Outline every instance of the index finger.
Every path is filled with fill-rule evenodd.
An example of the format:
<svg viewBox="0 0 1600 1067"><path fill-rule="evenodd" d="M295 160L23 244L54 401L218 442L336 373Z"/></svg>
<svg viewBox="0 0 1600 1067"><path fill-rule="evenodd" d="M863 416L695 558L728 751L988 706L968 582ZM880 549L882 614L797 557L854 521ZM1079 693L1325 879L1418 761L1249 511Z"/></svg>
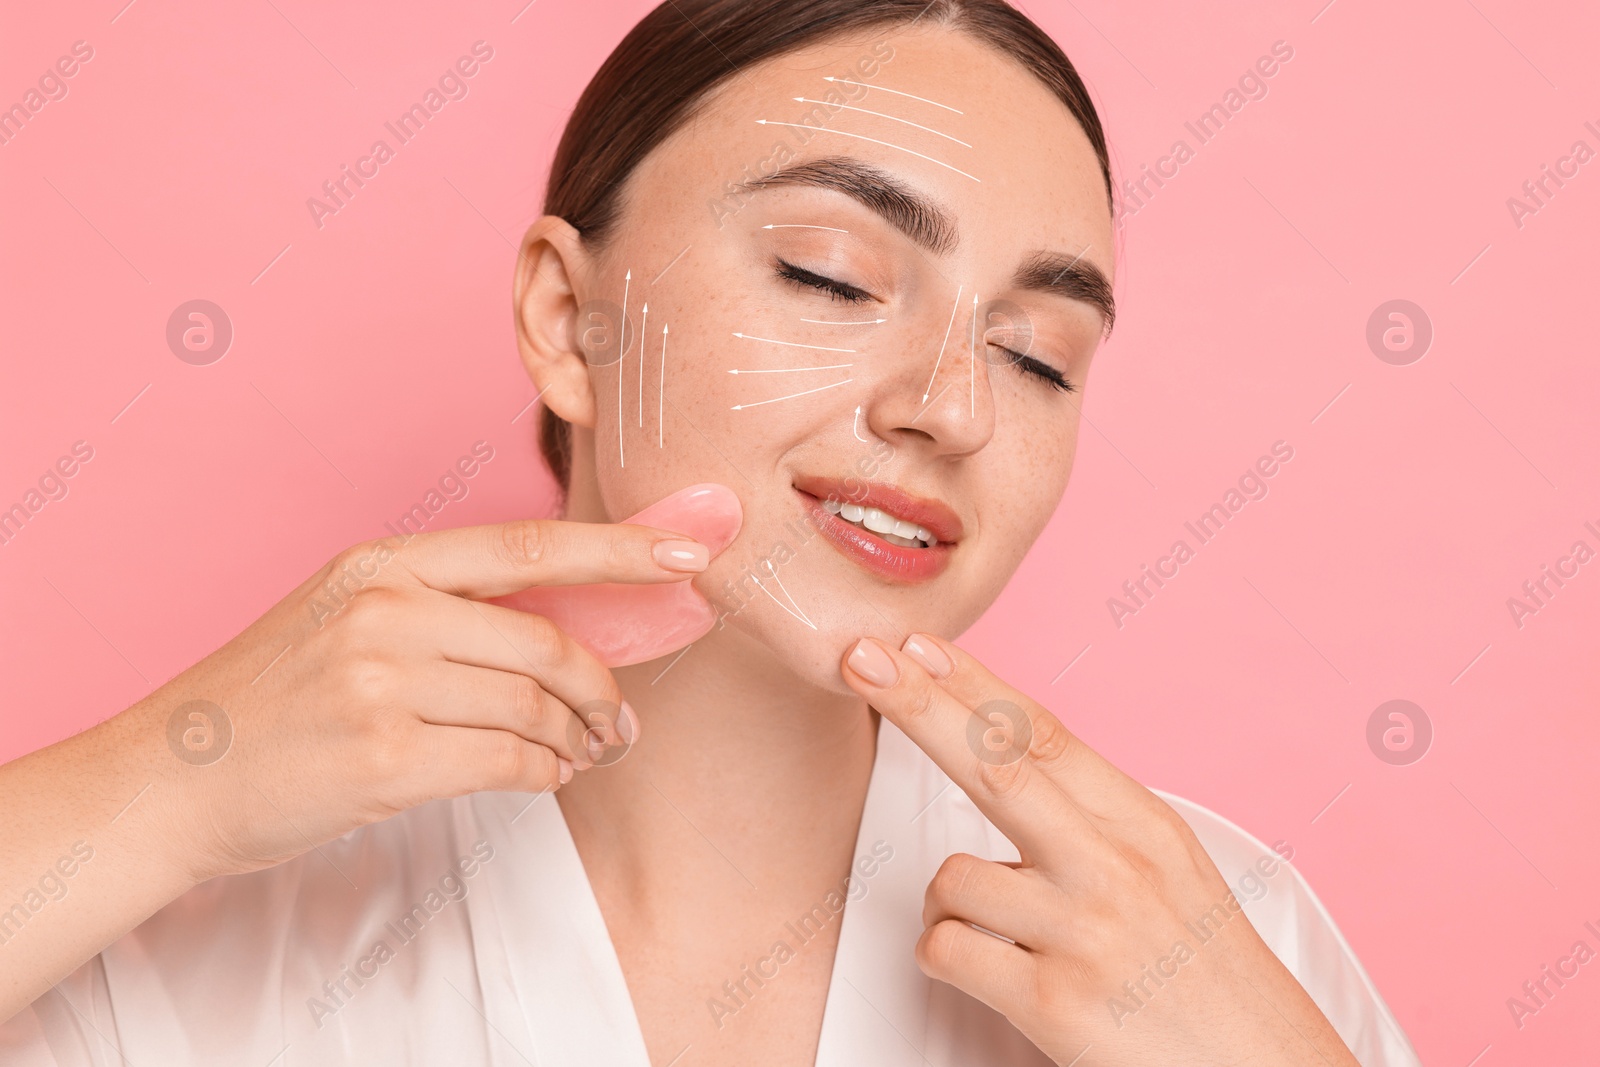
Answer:
<svg viewBox="0 0 1600 1067"><path fill-rule="evenodd" d="M1087 850L1105 847L1105 838L1065 793L1026 755L1032 735L1023 736L1012 751L990 749L982 740L983 733L995 725L942 686L909 655L864 637L845 658L843 675L847 683L904 732L957 784L1030 863L1061 867L1060 857L1093 855Z"/></svg>
<svg viewBox="0 0 1600 1067"><path fill-rule="evenodd" d="M539 585L572 585L608 582L646 584L680 581L704 570L711 554L707 546L678 532L647 526L548 519L531 519L416 534L396 548L391 537L378 542L370 549L380 563L386 545L396 566L412 579L429 588L473 599L501 596Z"/></svg>
<svg viewBox="0 0 1600 1067"><path fill-rule="evenodd" d="M974 710L987 704L1016 734L1028 733L1021 746L1049 777L1072 798L1094 811L1106 810L1108 799L1126 790L1144 791L1139 783L1080 739L1051 711L1002 680L968 652L953 643L921 632L911 634L901 648L931 672L948 691Z"/></svg>

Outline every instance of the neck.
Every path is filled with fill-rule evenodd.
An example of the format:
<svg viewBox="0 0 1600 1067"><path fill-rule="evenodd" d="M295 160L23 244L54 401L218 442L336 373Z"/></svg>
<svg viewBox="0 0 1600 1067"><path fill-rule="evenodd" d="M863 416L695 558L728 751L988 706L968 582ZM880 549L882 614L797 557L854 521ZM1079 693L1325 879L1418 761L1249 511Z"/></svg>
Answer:
<svg viewBox="0 0 1600 1067"><path fill-rule="evenodd" d="M860 697L821 689L797 676L767 648L730 623L714 629L685 649L651 662L612 670L641 724L641 737L620 760L578 773L556 795L597 892L648 911L661 909L661 888L705 878L756 887L766 894L781 885L808 899L848 873L875 754L878 716ZM576 469L564 516L575 521L615 521L601 502L592 475ZM591 454L581 440L575 442L575 458Z"/></svg>

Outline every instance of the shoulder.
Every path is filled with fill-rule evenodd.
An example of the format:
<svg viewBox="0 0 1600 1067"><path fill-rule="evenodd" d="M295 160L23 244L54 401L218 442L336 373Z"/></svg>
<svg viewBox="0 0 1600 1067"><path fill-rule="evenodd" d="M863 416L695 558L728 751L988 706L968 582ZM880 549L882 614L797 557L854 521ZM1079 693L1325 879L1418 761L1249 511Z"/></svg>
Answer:
<svg viewBox="0 0 1600 1067"><path fill-rule="evenodd" d="M1168 792L1151 790L1174 809L1192 829L1240 903L1255 930L1311 996L1362 1064L1390 1067L1410 1067L1421 1064L1404 1033L1332 916L1292 862L1293 848L1281 842L1272 848L1223 816L1195 802Z"/></svg>

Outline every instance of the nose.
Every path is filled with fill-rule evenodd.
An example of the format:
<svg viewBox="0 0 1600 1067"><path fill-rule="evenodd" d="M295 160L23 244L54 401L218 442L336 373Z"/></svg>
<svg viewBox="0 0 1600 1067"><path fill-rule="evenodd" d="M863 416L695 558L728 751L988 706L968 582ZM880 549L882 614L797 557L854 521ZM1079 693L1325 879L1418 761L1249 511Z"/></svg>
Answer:
<svg viewBox="0 0 1600 1067"><path fill-rule="evenodd" d="M995 408L988 375L989 363L983 357L982 325L972 291L963 287L956 293L947 294L951 303L928 301L929 306L909 311L896 323L901 329L883 338L889 344L877 358L881 371L871 377L869 398L862 411L872 432L896 447L905 447L930 457L955 457L976 453L994 436Z"/></svg>

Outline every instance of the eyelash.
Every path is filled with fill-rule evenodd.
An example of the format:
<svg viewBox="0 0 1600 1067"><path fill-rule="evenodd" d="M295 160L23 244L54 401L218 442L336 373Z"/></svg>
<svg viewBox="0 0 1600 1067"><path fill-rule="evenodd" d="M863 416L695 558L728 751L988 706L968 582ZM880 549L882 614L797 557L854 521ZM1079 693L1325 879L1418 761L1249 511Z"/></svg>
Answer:
<svg viewBox="0 0 1600 1067"><path fill-rule="evenodd" d="M851 304L861 304L871 299L870 295L860 289L803 269L780 258L776 260L776 272L778 276L800 287L826 292L832 299ZM1067 393L1076 391L1075 385L1046 363L996 345L1011 358L1011 364L1018 367L1022 373L1038 378L1055 390Z"/></svg>

